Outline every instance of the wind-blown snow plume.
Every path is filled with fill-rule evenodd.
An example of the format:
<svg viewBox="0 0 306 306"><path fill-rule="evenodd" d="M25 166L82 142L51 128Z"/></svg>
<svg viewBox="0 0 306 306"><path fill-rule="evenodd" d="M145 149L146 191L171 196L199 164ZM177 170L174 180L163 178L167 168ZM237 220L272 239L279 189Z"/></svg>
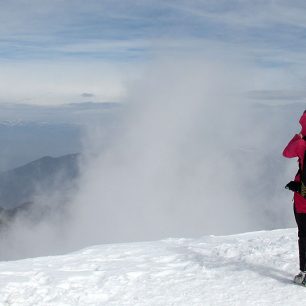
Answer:
<svg viewBox="0 0 306 306"><path fill-rule="evenodd" d="M125 107L121 115L120 126L110 142L105 146L102 130L96 127L84 143L87 159L83 166L83 174L79 183L79 189L70 204L68 213L62 218L54 217L49 221L45 219L37 225L31 225L19 219L6 234L3 246L14 251L14 257L30 256L60 252L95 243L103 243L157 239L176 236L197 237L206 234L221 234L291 226L290 195L281 189L290 178L289 173L294 164L281 160L281 152L295 126L293 115L300 106L290 108L276 107L256 103L248 97L247 91L268 88L276 79L282 84L282 73L270 76L235 58L213 61L205 57L195 56L191 58L164 57L151 63L144 72L142 80L131 85ZM287 120L293 123L290 130L283 124ZM18 241L24 241L19 247Z"/></svg>
<svg viewBox="0 0 306 306"><path fill-rule="evenodd" d="M231 64L194 57L193 59L165 58L147 69L142 81L134 86L130 91L129 104L122 133L114 139L113 144L107 151L89 162L87 170L82 180L81 189L73 206L74 211L70 235L76 244L155 239L172 236L200 236L204 234L220 234L265 228L271 228L290 224L285 204L284 194L281 189L284 183L279 177L275 178L269 171L274 171L280 164L282 137L276 144L270 141L272 133L280 127L269 115L252 106L246 95L246 88L254 88L254 81L257 77L256 72L231 58ZM278 158L267 161L267 157L276 153ZM270 221L275 215L277 220ZM277 173L283 171L281 166Z"/></svg>

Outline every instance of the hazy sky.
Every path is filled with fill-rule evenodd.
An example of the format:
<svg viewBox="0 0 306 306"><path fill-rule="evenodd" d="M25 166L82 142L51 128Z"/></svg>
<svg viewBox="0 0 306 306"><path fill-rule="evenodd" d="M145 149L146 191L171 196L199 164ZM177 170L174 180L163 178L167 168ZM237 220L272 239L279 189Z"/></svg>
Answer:
<svg viewBox="0 0 306 306"><path fill-rule="evenodd" d="M84 145L85 157L78 191L73 195L68 216L59 227L56 221L42 222L31 229L21 219L5 239L13 244L2 248L10 255L11 249L19 254L33 254L32 243L42 246L33 251L45 253L97 243L145 240L172 237L194 237L209 234L223 234L292 226L294 222L292 211L291 194L283 188L296 172L296 160L285 161L280 154L294 133L299 131L298 118L304 109L306 94L306 43L304 38L306 25L306 3L300 1L208 0L146 1L52 0L0 1L1 8L0 47L0 102L32 103L53 106L33 108L50 110L57 104L85 102L126 102L128 107L122 107L118 128L104 149L103 129L89 126ZM61 107L60 113L74 109L75 119L82 111L86 116L91 103ZM55 119L59 113L52 111Z"/></svg>
<svg viewBox="0 0 306 306"><path fill-rule="evenodd" d="M129 83L138 78L145 66L158 54L173 53L185 56L193 52L216 55L226 53L242 57L251 62L260 69L286 70L287 76L286 82L276 85L276 89L303 91L305 81L306 43L304 37L306 22L306 4L302 1L276 1L226 0L220 1L204 0L146 1L128 0L124 1L110 0L14 0L8 1L0 0L1 9L0 14L0 101L45 104L65 103L90 101L115 101L124 100Z"/></svg>

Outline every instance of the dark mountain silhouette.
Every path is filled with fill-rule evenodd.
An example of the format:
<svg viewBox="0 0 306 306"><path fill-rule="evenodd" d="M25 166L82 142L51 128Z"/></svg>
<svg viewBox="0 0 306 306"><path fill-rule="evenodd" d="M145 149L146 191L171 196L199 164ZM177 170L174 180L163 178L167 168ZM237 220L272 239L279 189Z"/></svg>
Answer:
<svg viewBox="0 0 306 306"><path fill-rule="evenodd" d="M55 158L47 156L31 162L23 166L4 172L0 173L0 212L5 209L7 214L14 214L14 210L29 207L41 195L51 195L55 193L60 193L72 188L79 173L79 154L71 154Z"/></svg>

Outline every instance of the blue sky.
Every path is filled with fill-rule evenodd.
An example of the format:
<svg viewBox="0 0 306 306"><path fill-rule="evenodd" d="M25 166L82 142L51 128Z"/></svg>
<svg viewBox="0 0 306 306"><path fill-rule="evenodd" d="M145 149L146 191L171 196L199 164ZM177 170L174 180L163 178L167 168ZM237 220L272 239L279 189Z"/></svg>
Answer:
<svg viewBox="0 0 306 306"><path fill-rule="evenodd" d="M77 102L84 92L89 92L99 100L120 100L124 95L127 81L138 76L142 67L159 53L170 53L190 55L192 51L206 55L226 53L239 54L259 67L286 67L304 79L304 70L306 43L306 4L302 1L279 1L223 0L219 1L205 0L181 0L173 1L149 0L145 1L131 0L120 1L116 0L27 0L0 0L1 9L0 14L1 25L0 30L0 62L1 66L0 79L2 83L0 101L8 102L49 103ZM20 84L26 79L23 90L21 85L18 94L7 89L16 87L12 84ZM100 82L108 88L108 92L98 90Z"/></svg>
<svg viewBox="0 0 306 306"><path fill-rule="evenodd" d="M157 40L209 40L249 46L259 48L277 48L285 51L292 50L293 44L296 51L304 51L305 43L303 39L305 35L306 20L305 16L306 8L305 4L301 1L212 1L203 0L199 1L157 1L120 1L90 0L86 1L74 0L50 0L36 1L14 0L10 1L0 1L1 7L1 59L56 59L60 57L65 58L96 58L120 60L131 60L131 58L143 58L150 49L150 42Z"/></svg>

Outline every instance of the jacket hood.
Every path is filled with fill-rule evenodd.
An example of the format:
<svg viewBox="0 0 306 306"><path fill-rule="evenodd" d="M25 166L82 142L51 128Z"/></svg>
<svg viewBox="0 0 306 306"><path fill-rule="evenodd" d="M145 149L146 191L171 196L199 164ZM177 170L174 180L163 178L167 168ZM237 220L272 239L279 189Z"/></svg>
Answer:
<svg viewBox="0 0 306 306"><path fill-rule="evenodd" d="M299 121L300 124L302 128L301 132L303 136L306 136L306 110L301 117Z"/></svg>

